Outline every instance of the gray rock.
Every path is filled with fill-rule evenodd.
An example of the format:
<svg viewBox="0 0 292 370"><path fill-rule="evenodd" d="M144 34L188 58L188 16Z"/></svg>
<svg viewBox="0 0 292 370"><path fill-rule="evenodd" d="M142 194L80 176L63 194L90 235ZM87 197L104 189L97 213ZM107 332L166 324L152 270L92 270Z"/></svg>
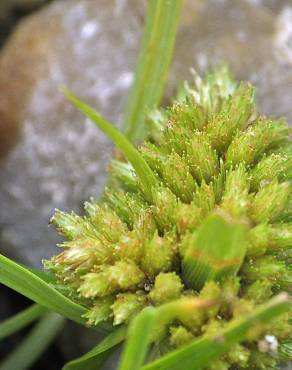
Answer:
<svg viewBox="0 0 292 370"><path fill-rule="evenodd" d="M199 2L201 5L192 10L192 4L197 2L188 2L189 9L185 26L181 28L177 44L172 76L172 80L179 78L188 78L188 67L192 66L202 72L217 64L227 63L237 79L251 80L257 86L257 98L259 107L262 112L278 116L286 116L292 123L292 113L290 100L292 91L292 3L288 0L209 0Z"/></svg>
<svg viewBox="0 0 292 370"><path fill-rule="evenodd" d="M143 22L144 1L120 0L59 0L23 21L13 35L0 55L0 155L3 159L0 163L0 251L13 258L34 266L40 266L41 259L56 253L54 247L58 239L54 229L46 227L55 207L82 212L82 203L91 195L97 196L102 192L106 179L106 168L112 149L110 142L96 128L73 109L58 91L59 85L66 85L97 108L106 117L120 127L122 113L128 89L132 79ZM292 9L291 0L186 0L166 96L170 97L178 80L190 79L189 66L202 72L211 66L224 61L228 63L238 79L251 79L256 84L259 104L264 113L292 117L290 98L292 94ZM92 345L92 338L76 329L67 327L62 336L62 350L68 358L78 356ZM116 361L114 356L107 368L113 368Z"/></svg>
<svg viewBox="0 0 292 370"><path fill-rule="evenodd" d="M47 227L48 221L53 213L55 207L80 212L83 201L92 195L98 196L104 187L108 160L112 150L111 144L98 129L79 114L65 100L58 90L61 85L66 85L100 110L102 114L115 123L119 124L127 90L133 78L133 70L142 22L140 6L130 5L123 1L92 0L88 1L70 1L66 0L55 3L25 20L19 27L2 53L0 60L0 118L2 130L1 135L6 143L14 138L17 130L21 138L0 164L0 201L1 205L0 218L0 244L3 252L11 257L36 266L40 265L41 259L55 253L54 246L57 241L55 230Z"/></svg>
<svg viewBox="0 0 292 370"><path fill-rule="evenodd" d="M50 0L1 0L0 3L0 46L4 42L7 36L11 31L18 20L25 15L43 5Z"/></svg>
<svg viewBox="0 0 292 370"><path fill-rule="evenodd" d="M94 106L109 119L120 127L121 117L128 89L132 79L143 21L144 1L136 2L129 0L64 0L55 2L26 20L19 26L0 56L0 136L3 146L9 142L11 146L19 138L16 144L0 165L0 244L3 251L10 256L30 264L39 265L41 259L55 253L54 246L57 241L55 230L46 227L55 207L80 212L83 201L92 195L96 196L100 194L105 183L107 165L112 149L109 141L66 102L58 91L59 85L66 85ZM260 108L264 113L292 118L290 99L292 91L292 8L290 0L201 0L195 1L187 0L183 14L166 96L170 97L178 80L190 78L189 67L193 67L202 72L211 66L224 61L228 63L237 78L251 80L257 87L257 95Z"/></svg>

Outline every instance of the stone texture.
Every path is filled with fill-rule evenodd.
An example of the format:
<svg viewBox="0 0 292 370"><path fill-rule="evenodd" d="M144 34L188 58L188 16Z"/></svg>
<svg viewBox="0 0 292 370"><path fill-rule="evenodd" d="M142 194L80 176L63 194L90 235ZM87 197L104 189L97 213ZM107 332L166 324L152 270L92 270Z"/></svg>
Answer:
<svg viewBox="0 0 292 370"><path fill-rule="evenodd" d="M15 258L30 264L39 265L42 257L46 257L54 253L54 246L57 240L54 229L46 227L55 207L63 209L74 209L78 212L83 201L91 195L99 195L104 185L107 164L112 148L108 141L92 124L88 122L67 103L58 90L60 85L66 85L96 107L107 117L115 123L119 122L126 91L132 79L132 73L142 22L141 14L135 5L130 7L122 1L92 0L88 1L62 1L54 3L21 23L3 51L0 60L0 108L1 136L5 145L14 141L16 131L21 138L1 163L0 174L1 181L0 188L0 227L2 251Z"/></svg>
<svg viewBox="0 0 292 370"><path fill-rule="evenodd" d="M7 36L11 31L15 25L15 24L19 19L33 11L39 7L43 5L50 0L1 0L0 3L0 46L4 42Z"/></svg>
<svg viewBox="0 0 292 370"><path fill-rule="evenodd" d="M193 66L200 71L204 71L214 65L227 62L236 78L250 80L257 86L257 96L260 110L266 114L285 116L292 122L292 115L290 99L292 91L292 5L291 1L265 0L210 0L208 1L200 1L200 7L197 6L196 11L191 8L193 2L187 2L189 7L187 24L181 28L176 49L172 79L188 77L188 67Z"/></svg>
<svg viewBox="0 0 292 370"><path fill-rule="evenodd" d="M3 159L0 163L0 251L13 258L38 267L41 259L55 253L54 246L58 240L54 229L46 227L55 207L80 212L82 202L90 196L100 194L106 181L106 168L112 147L107 139L69 105L58 91L59 85L66 85L99 109L105 116L120 127L122 113L128 89L131 82L143 23L144 1L122 0L56 0L52 4L23 21L7 43L0 56L0 155ZM171 96L178 80L190 78L189 67L193 67L202 72L211 66L224 61L228 63L237 78L252 80L256 84L259 104L263 112L280 116L287 116L292 123L291 99L292 93L292 5L290 0L186 0L167 92L167 99ZM69 358L76 357L90 347L92 338L72 325L64 331L61 340L62 352ZM6 6L11 9L12 0L0 0L0 8ZM37 0L14 0L19 4L42 2ZM108 368L113 368L116 361L114 356Z"/></svg>
<svg viewBox="0 0 292 370"><path fill-rule="evenodd" d="M3 50L0 59L0 151L2 155L10 149L0 165L0 243L2 252L30 264L39 265L41 258L53 254L57 238L54 229L46 227L55 207L80 212L82 202L90 196L100 194L105 183L106 168L112 147L107 139L69 105L58 91L59 85L66 85L101 111L106 117L119 126L128 88L131 83L143 23L144 1L136 2L129 0L58 0L21 23ZM190 78L189 67L193 67L201 71L223 61L228 63L237 78L251 80L258 87L257 96L261 110L268 114L287 116L292 122L292 114L290 100L292 89L292 8L290 0L187 0L181 22L172 70L166 96L170 97L178 80Z"/></svg>

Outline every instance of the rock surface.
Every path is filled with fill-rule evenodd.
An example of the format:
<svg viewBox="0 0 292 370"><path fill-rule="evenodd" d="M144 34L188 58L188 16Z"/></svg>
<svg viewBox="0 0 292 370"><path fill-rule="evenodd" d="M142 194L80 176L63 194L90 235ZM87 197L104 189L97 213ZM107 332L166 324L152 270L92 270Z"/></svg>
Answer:
<svg viewBox="0 0 292 370"><path fill-rule="evenodd" d="M56 0L52 4L23 21L7 43L0 56L0 160L0 252L31 265L40 266L40 260L55 253L54 246L58 240L54 229L46 227L55 207L80 212L82 203L90 196L100 194L106 181L106 168L112 149L111 144L92 124L88 122L69 105L58 91L59 85L66 85L99 109L109 119L119 127L128 89L131 83L143 24L144 1L120 0ZM211 66L224 61L228 63L237 78L253 80L257 87L257 94L260 107L265 113L288 117L292 123L291 97L292 93L292 5L290 0L186 0L166 97L171 96L178 80L190 78L189 67L193 67L202 72ZM83 334L73 325L65 329L61 340L63 353L69 358L78 356L92 345L88 332ZM14 3L36 3L42 0L15 0ZM0 0L1 6L11 5L11 0ZM116 360L112 359L108 368L113 368ZM72 346L72 337L77 339Z"/></svg>
<svg viewBox="0 0 292 370"><path fill-rule="evenodd" d="M200 2L200 6L195 13L191 8L192 1L187 2L189 8L187 24L181 28L177 44L172 78L188 78L188 67L193 66L200 71L204 71L214 65L227 62L237 79L246 79L254 83L257 88L257 98L260 110L266 114L285 116L292 124L292 113L290 99L292 91L292 3L288 0L210 0Z"/></svg>
<svg viewBox="0 0 292 370"><path fill-rule="evenodd" d="M0 3L0 46L4 42L7 36L11 31L15 25L16 22L21 18L26 15L43 5L47 2L53 0L1 0Z"/></svg>
<svg viewBox="0 0 292 370"><path fill-rule="evenodd" d="M69 105L58 91L59 85L66 85L94 106L109 119L119 126L127 92L133 78L133 72L143 23L144 1L136 2L129 0L58 0L21 23L3 50L0 59L0 154L9 151L0 163L0 250L12 257L37 266L42 258L53 254L57 237L54 229L46 227L55 207L80 212L82 202L90 196L100 194L105 183L107 164L112 148L108 140ZM257 96L261 110L268 114L287 116L292 123L292 115L290 99L292 91L292 6L290 0L188 0L185 5L167 92L169 98L178 80L190 78L189 66L202 71L211 66L224 61L228 63L237 78L251 80L257 87Z"/></svg>
<svg viewBox="0 0 292 370"><path fill-rule="evenodd" d="M139 36L142 24L141 14L135 6L126 6L123 1L92 0L88 1L65 1L57 2L30 17L20 25L2 53L0 61L0 97L1 136L8 145L8 138L15 137L13 133L17 132L20 138L15 146L2 161L0 171L0 201L1 205L0 220L1 245L6 253L29 264L39 265L42 258L52 254L57 240L55 231L46 227L55 207L80 211L81 203L90 196L100 194L105 183L106 167L112 148L108 141L92 124L87 121L70 106L58 91L60 85L66 85L92 104L98 107L103 114L112 121L118 123L124 102L125 95L133 76L132 70L135 62Z"/></svg>

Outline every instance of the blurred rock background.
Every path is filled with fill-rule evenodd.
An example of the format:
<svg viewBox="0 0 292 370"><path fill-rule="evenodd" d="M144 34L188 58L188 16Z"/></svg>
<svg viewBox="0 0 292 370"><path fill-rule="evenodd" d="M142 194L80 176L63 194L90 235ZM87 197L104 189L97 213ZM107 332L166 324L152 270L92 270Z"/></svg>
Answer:
<svg viewBox="0 0 292 370"><path fill-rule="evenodd" d="M106 180L106 167L112 151L112 145L96 128L73 109L64 99L58 89L62 85L66 85L94 106L110 120L120 127L128 90L133 80L133 73L143 24L145 0L0 0L0 42L2 46L0 59L0 251L11 258L40 268L42 258L49 256L56 252L55 244L59 241L54 229L46 225L55 208L81 212L83 202L90 196L99 196ZM193 67L201 72L214 65L224 62L229 65L236 78L251 80L257 87L257 99L261 111L276 116L285 116L292 122L291 98L292 92L292 0L185 0L173 64L164 101L169 99L179 81L191 78L188 68ZM66 358L76 356L88 347L89 335L79 336L83 340L70 341L72 327L64 332L61 346L53 348L51 357L58 364ZM0 318L7 316L27 303L5 289L0 301ZM38 364L36 369L46 369L44 362Z"/></svg>

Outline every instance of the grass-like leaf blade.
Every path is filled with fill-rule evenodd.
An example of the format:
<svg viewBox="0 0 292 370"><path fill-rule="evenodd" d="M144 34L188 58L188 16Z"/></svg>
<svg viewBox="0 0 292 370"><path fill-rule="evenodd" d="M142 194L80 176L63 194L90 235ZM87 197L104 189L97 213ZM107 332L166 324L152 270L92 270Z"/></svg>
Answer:
<svg viewBox="0 0 292 370"><path fill-rule="evenodd" d="M147 353L148 348L151 342L153 332L156 318L156 310L152 307L148 307L141 312L131 323L128 332L128 339L126 343L125 348L123 352L120 365L118 369L121 370L139 370L143 364Z"/></svg>
<svg viewBox="0 0 292 370"><path fill-rule="evenodd" d="M211 214L201 226L190 242L190 246L187 251L182 264L184 280L193 288L197 289L201 289L206 280L218 280L223 277L230 274L236 274L241 266L246 250L246 240L247 230L246 225L240 222L231 220L222 214Z"/></svg>
<svg viewBox="0 0 292 370"><path fill-rule="evenodd" d="M161 100L169 68L171 62L182 4L182 0L149 0L148 5L144 30L141 47L136 68L134 84L130 93L125 118L125 128L127 137L132 141L140 140L144 138L146 133L145 120L145 112L146 108L152 108L158 105Z"/></svg>
<svg viewBox="0 0 292 370"><path fill-rule="evenodd" d="M291 361L292 361L292 338L289 338L291 339L287 341L283 343L282 343L279 349L279 354L284 363Z"/></svg>
<svg viewBox="0 0 292 370"><path fill-rule="evenodd" d="M126 137L109 122L104 118L97 112L70 91L68 89L64 89L64 94L67 99L88 118L96 124L114 143L121 151L132 165L143 186L146 195L149 201L152 201L152 192L153 188L157 183L157 181L154 174L142 156Z"/></svg>
<svg viewBox="0 0 292 370"><path fill-rule="evenodd" d="M0 370L23 370L27 369L38 359L51 343L62 328L64 322L64 318L58 314L52 313L47 313L36 325L27 336L4 360L0 365Z"/></svg>
<svg viewBox="0 0 292 370"><path fill-rule="evenodd" d="M12 334L28 325L39 318L40 317L47 311L47 309L43 307L36 304L35 304L8 319L0 323L0 340Z"/></svg>
<svg viewBox="0 0 292 370"><path fill-rule="evenodd" d="M44 281L48 283L56 283L56 279L54 275L52 273L43 271L36 268L30 266L26 266L22 264L18 264L21 266L25 268L31 272L35 275L42 279Z"/></svg>
<svg viewBox="0 0 292 370"><path fill-rule="evenodd" d="M96 370L100 369L104 362L109 356L116 348L125 338L126 334L126 328L123 327L118 329L111 333L96 346L90 351L84 355L78 358L67 363L63 368L63 370Z"/></svg>
<svg viewBox="0 0 292 370"><path fill-rule="evenodd" d="M236 319L229 324L225 329L212 336L205 336L200 339L195 341L156 360L142 367L142 370L165 370L198 369L205 368L209 363L213 361L229 349L233 345L244 340L251 330L258 326L268 323L282 314L291 309L291 301L286 293L282 293L257 309L250 315L243 319Z"/></svg>
<svg viewBox="0 0 292 370"><path fill-rule="evenodd" d="M179 318L184 317L191 312L193 315L196 310L200 311L215 304L215 301L203 300L196 298L188 298L187 297L165 303L158 307L148 307L141 311L133 320L130 324L124 351L121 360L119 370L139 370L144 362L150 345L157 337L157 331L160 332L165 329L170 322Z"/></svg>
<svg viewBox="0 0 292 370"><path fill-rule="evenodd" d="M81 324L85 324L85 319L81 317L87 312L85 308L73 302L56 290L43 280L24 267L14 262L2 255L0 255L0 283L1 283L29 298L40 305L60 314L71 320Z"/></svg>

